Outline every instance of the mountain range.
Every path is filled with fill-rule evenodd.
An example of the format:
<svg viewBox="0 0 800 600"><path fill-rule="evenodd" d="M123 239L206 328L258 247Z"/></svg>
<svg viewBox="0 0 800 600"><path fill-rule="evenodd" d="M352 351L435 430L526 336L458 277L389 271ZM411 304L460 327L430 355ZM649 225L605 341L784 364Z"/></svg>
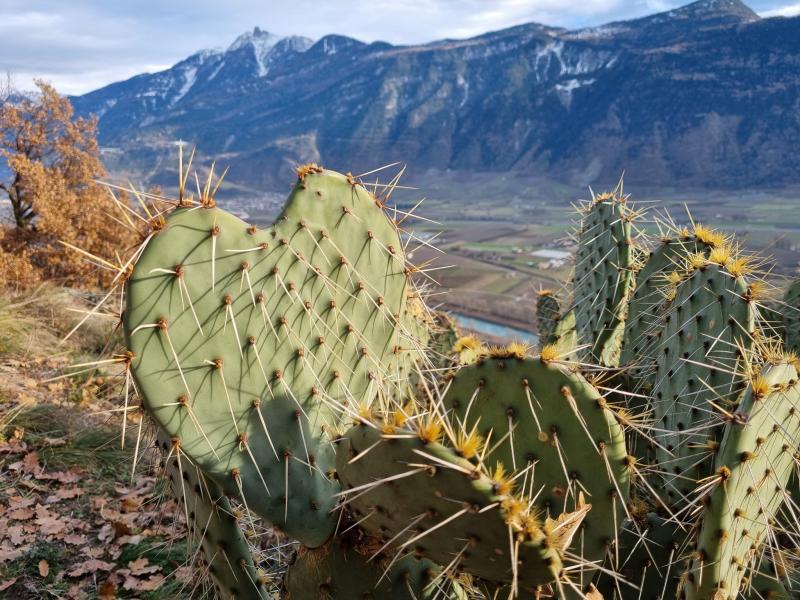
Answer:
<svg viewBox="0 0 800 600"><path fill-rule="evenodd" d="M625 170L626 180L672 189L684 186L736 189L797 184L800 171L800 18L761 18L738 0L701 0L680 9L577 31L531 23L466 39L448 39L411 47L367 42L332 34L315 41L297 36L280 38L258 28L241 36L226 50L200 51L164 71L137 76L72 99L78 114L97 114L103 155L110 168L156 183L174 181L176 145L179 139L198 146L203 155L232 166L230 178L245 189L284 190L295 165L310 161L353 173L400 160L416 171L476 171L525 173L575 185L612 180Z"/></svg>

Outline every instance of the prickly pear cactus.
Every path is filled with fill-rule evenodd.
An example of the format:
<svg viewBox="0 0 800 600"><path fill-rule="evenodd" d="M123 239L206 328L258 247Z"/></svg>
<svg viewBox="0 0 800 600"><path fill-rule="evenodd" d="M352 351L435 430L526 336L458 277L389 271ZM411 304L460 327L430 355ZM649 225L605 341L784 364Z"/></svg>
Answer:
<svg viewBox="0 0 800 600"><path fill-rule="evenodd" d="M560 302L552 290L544 289L537 292L536 314L537 324L537 332L540 339L545 340L552 334L556 326L561 315L561 311Z"/></svg>
<svg viewBox="0 0 800 600"><path fill-rule="evenodd" d="M446 313L437 310L434 314L434 322L430 328L430 340L428 344L429 352L432 356L432 360L435 366L440 368L448 366L453 363L454 347L460 336L458 328L454 319Z"/></svg>
<svg viewBox="0 0 800 600"><path fill-rule="evenodd" d="M473 336L465 336L458 339L453 346L453 350L457 358L457 362L462 365L472 364L482 356L486 350L483 346L480 340Z"/></svg>
<svg viewBox="0 0 800 600"><path fill-rule="evenodd" d="M582 210L577 252L572 285L573 301L578 345L588 345L588 355L603 366L615 366L619 364L628 300L634 285L634 267L637 257L633 243L634 232L632 226L636 213L627 204L627 198L616 193L597 195Z"/></svg>
<svg viewBox="0 0 800 600"><path fill-rule="evenodd" d="M743 579L740 588L740 595L747 600L795 600L800 590L800 588L786 585L780 580L774 571L773 567L767 560L762 565L763 572L750 571L747 576Z"/></svg>
<svg viewBox="0 0 800 600"><path fill-rule="evenodd" d="M701 226L696 226L691 234L688 230L675 232L674 235L662 237L657 247L651 251L636 277L636 288L630 300L625 326L624 341L621 359L621 364L631 366L629 374L636 376L637 380L652 387L653 370L656 358L654 354L658 341L661 311L666 299L665 294L675 283L690 256L700 253L707 256L710 250L723 244L725 238L718 233Z"/></svg>
<svg viewBox="0 0 800 600"><path fill-rule="evenodd" d="M482 450L480 440L466 432L456 434L451 426L431 418L416 422L418 429L368 422L355 426L342 437L337 454L337 470L347 505L366 533L379 539L393 552L411 552L452 568L459 568L477 577L498 582L515 582L519 590L534 590L559 578L562 567L561 556L588 509L584 507L565 521L539 520L522 489L515 495L516 482L502 469L489 473L476 460ZM456 437L452 446L439 443L447 430Z"/></svg>
<svg viewBox="0 0 800 600"><path fill-rule="evenodd" d="M198 546L207 565L207 572L215 585L218 597L224 600L267 600L270 596L254 565L250 546L233 512L229 502L219 487L206 476L182 454L178 445L174 445L161 434L159 438L159 445L165 457L164 468L173 496L177 499L181 511L185 513L192 546Z"/></svg>
<svg viewBox="0 0 800 600"><path fill-rule="evenodd" d="M748 283L743 276L740 264L727 247L713 250L709 258L699 254L690 258L683 278L674 288L658 329L660 335L655 354L657 362L652 395L654 418L655 457L662 468L667 503L675 506L685 504L694 490L696 481L705 477L711 472L715 450L721 438L723 423L720 408L727 411L744 387L743 379L755 330L755 314Z"/></svg>
<svg viewBox="0 0 800 600"><path fill-rule="evenodd" d="M578 342L576 329L575 310L570 310L559 319L549 337L541 340L542 344L550 346L556 349L559 356L565 357L575 354Z"/></svg>
<svg viewBox="0 0 800 600"><path fill-rule="evenodd" d="M491 448L481 458L488 466L498 464L513 473L529 468L530 495L536 494L536 504L551 515L568 510L577 510L580 492L584 492L592 505L578 533L572 553L587 561L603 562L614 555L612 550L624 516L629 489L626 448L623 430L602 396L586 379L555 360L548 360L544 354L534 358L507 357L482 360L478 364L463 368L453 375L443 401L446 410L451 411L456 422L467 431L476 431Z"/></svg>
<svg viewBox="0 0 800 600"><path fill-rule="evenodd" d="M442 569L427 559L420 560L410 555L402 557L390 566L387 559L369 561L371 553L368 548L364 548L365 556L349 546L347 541L334 540L319 548L301 551L286 573L286 595L284 600L360 600L369 598L391 600L433 599L438 589L434 580Z"/></svg>
<svg viewBox="0 0 800 600"><path fill-rule="evenodd" d="M691 550L691 539L688 527L680 527L655 513L649 513L636 517L636 522L628 522L626 527L620 532L620 560L619 574L625 578L626 583L617 585L613 580L604 580L601 586L606 598L615 597L615 591L622 600L670 600L675 598L688 562L685 558Z"/></svg>
<svg viewBox="0 0 800 600"><path fill-rule="evenodd" d="M786 345L787 349L800 355L800 279L797 279L791 284L786 293L782 309L784 321L784 333L786 337Z"/></svg>
<svg viewBox="0 0 800 600"><path fill-rule="evenodd" d="M741 588L747 568L760 563L761 543L787 529L776 523L775 516L781 504L787 498L787 484L794 468L800 433L800 378L796 366L786 361L766 367L762 373L753 375L749 385L727 428L715 461L715 474L698 484L701 497L708 497L704 504L696 555L689 573L686 594L688 600L735 600Z"/></svg>
<svg viewBox="0 0 800 600"><path fill-rule="evenodd" d="M239 496L248 507L307 546L319 546L333 534L336 518L332 511L338 486L327 478L335 463L327 432L373 394L390 395L397 382L393 357L406 354L413 343L401 328L399 315L405 306L408 282L398 231L371 193L350 177L312 166L299 170L299 178L280 217L272 227L263 232L212 206L175 209L143 249L127 284L127 308L124 317L127 344L133 355L131 369L147 410L186 456L228 493Z"/></svg>
<svg viewBox="0 0 800 600"><path fill-rule="evenodd" d="M302 545L284 583L290 599L442 598L442 583L448 581L447 598L545 597L629 600L787 598L798 592L785 589L797 572L797 504L787 486L795 485L800 398L796 357L778 352L759 316L757 282L747 283L751 268L731 250L731 240L698 225L692 232L675 230L645 261L633 226L638 216L620 191L595 197L583 208L570 309L563 313L548 293L538 300L542 354L531 359L520 344L499 351L458 335L445 317L436 318L412 289L398 229L379 201L355 179L309 165L298 170L298 181L277 223L262 232L216 208L206 191L198 204L182 196L167 217L147 215L148 234L118 279L126 281L125 366L162 433L171 481L222 597L264 599L269 596L248 549L255 522L237 524L228 497ZM785 331L789 348L800 346L800 284L794 283L786 298ZM630 457L625 438L650 443L646 462ZM475 582L468 593L453 581Z"/></svg>

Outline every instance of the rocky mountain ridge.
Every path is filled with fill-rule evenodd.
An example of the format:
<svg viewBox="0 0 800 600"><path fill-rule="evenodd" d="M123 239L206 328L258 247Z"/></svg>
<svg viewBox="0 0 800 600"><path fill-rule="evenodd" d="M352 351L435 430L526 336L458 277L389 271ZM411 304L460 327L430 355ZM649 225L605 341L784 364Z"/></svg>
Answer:
<svg viewBox="0 0 800 600"><path fill-rule="evenodd" d="M253 189L283 189L292 166L312 159L339 169L363 170L394 161L407 162L412 170L522 171L578 185L615 179L624 169L627 179L664 187L701 186L732 189L796 184L800 166L796 145L800 138L800 18L761 18L738 0L702 0L683 7L643 18L573 31L531 23L463 40L443 40L416 46L396 46L383 42L367 43L333 34L316 41L301 37L280 38L256 28L224 50L198 52L163 72L141 75L73 99L79 113L99 115L101 140L109 165L158 183L174 170L175 143L180 139L198 145L203 154L231 164L231 180Z"/></svg>

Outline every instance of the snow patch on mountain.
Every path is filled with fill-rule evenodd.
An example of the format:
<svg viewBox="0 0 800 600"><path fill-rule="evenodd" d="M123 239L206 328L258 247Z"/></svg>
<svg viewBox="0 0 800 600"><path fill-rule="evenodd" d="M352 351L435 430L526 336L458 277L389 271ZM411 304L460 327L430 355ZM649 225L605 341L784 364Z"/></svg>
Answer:
<svg viewBox="0 0 800 600"><path fill-rule="evenodd" d="M537 80L541 81L568 75L583 75L613 66L617 58L615 54L609 51L577 48L573 46L565 46L564 40L556 40L548 43L537 49L535 56L535 63Z"/></svg>
<svg viewBox="0 0 800 600"><path fill-rule="evenodd" d="M609 39L629 31L628 27L618 24L609 24L576 30L565 33L562 37L569 40L582 40Z"/></svg>
<svg viewBox="0 0 800 600"><path fill-rule="evenodd" d="M570 79L566 81L555 85L555 90L561 103L566 109L570 108L573 98L573 92L579 88L589 86L595 83L596 79L585 79L581 80L577 79Z"/></svg>
<svg viewBox="0 0 800 600"><path fill-rule="evenodd" d="M210 81L214 79L222 68L225 66L225 61L223 58L215 68L213 72L208 76L207 81Z"/></svg>
<svg viewBox="0 0 800 600"><path fill-rule="evenodd" d="M229 47L227 52L233 52L245 47L251 46L262 51L267 50L275 45L281 39L279 36L263 30L256 26L253 30L244 33L237 37Z"/></svg>
<svg viewBox="0 0 800 600"><path fill-rule="evenodd" d="M269 70L268 58L272 50L281 40L279 36L255 27L252 32L247 32L237 37L228 49L229 53L238 51L244 48L248 48L252 50L257 67L257 76L262 77L266 76Z"/></svg>
<svg viewBox="0 0 800 600"><path fill-rule="evenodd" d="M196 81L197 75L197 67L189 67L184 72L184 83L173 98L170 103L171 106L176 104L181 99L190 91Z"/></svg>
<svg viewBox="0 0 800 600"><path fill-rule="evenodd" d="M255 27L252 32L247 32L239 36L228 49L228 54L244 49L251 49L256 65L256 74L259 78L263 78L269 73L270 67L276 55L297 52L303 52L313 45L313 40L299 36L291 36L282 38L279 36ZM216 76L216 71L211 77Z"/></svg>

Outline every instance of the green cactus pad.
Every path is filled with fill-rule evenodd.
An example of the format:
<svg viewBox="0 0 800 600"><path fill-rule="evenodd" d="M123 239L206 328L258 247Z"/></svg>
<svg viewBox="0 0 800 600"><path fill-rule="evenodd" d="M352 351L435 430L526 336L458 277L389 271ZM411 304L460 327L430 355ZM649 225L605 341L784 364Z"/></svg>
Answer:
<svg viewBox="0 0 800 600"><path fill-rule="evenodd" d="M452 565L477 577L499 582L511 582L514 577L511 554L514 547L520 567L517 578L522 590L530 590L559 578L561 570L560 549L552 531L552 524L542 523L528 511L526 501L511 496L471 462L456 455L454 451L432 440L422 441L414 431L392 428L385 434L373 426L358 425L347 432L340 442L337 454L337 473L347 494L345 500L362 530L387 542L391 550L412 552L444 565Z"/></svg>
<svg viewBox="0 0 800 600"><path fill-rule="evenodd" d="M250 509L310 547L326 542L337 522L331 511L338 486L327 478L335 459L325 431L381 389L390 393L399 382L393 358L414 346L397 320L406 303L407 274L398 232L374 197L352 178L315 168L304 171L275 225L266 231L256 230L230 214L215 208L178 208L167 217L165 225L144 247L127 286L127 306L124 321L128 346L133 353L132 371L147 410L170 436L178 439L181 450L229 494L239 494Z"/></svg>
<svg viewBox="0 0 800 600"><path fill-rule="evenodd" d="M685 267L687 257L700 251L705 251L711 247L692 237L663 238L658 246L650 254L643 268L636 275L636 288L630 300L625 326L623 349L620 364L635 366L628 372L652 386L652 376L655 348L658 342L657 335L661 310L665 302L664 291L671 286L670 277L679 272Z"/></svg>
<svg viewBox="0 0 800 600"><path fill-rule="evenodd" d="M734 402L744 386L741 375L746 357L740 357L740 348L746 352L750 347L755 326L753 305L748 299L748 285L743 277L735 277L724 267L700 258L694 267L678 285L674 296L663 314L656 354L657 365L653 388L655 455L663 471L666 498L661 499L669 504L682 505L695 487L695 482L709 474L713 463L713 451L721 436L721 416L711 403L724 409Z"/></svg>
<svg viewBox="0 0 800 600"><path fill-rule="evenodd" d="M650 513L639 525L639 531L635 530L629 522L620 534L620 568L618 573L627 583L616 585L611 577L605 575L598 586L606 599L617 598L621 600L672 600L683 596L678 595L691 562L694 536L689 528L684 529L656 514ZM746 600L789 600L793 598L773 572L773 566L766 561L761 566L763 573L749 573L740 590L740 597Z"/></svg>
<svg viewBox="0 0 800 600"><path fill-rule="evenodd" d="M558 299L551 290L541 290L537 295L536 309L537 331L540 339L547 339L553 332L559 320L561 311L560 303Z"/></svg>
<svg viewBox="0 0 800 600"><path fill-rule="evenodd" d="M178 449L172 447L162 434L159 438L159 445L166 458L164 468L173 495L178 501L179 507L188 517L188 526L192 546L198 545L207 566L207 571L217 589L218 597L224 600L266 600L270 597L256 570L249 545L227 499L220 488L185 457L181 457Z"/></svg>
<svg viewBox="0 0 800 600"><path fill-rule="evenodd" d="M786 585L777 579L775 574L768 571L764 573L750 574L747 581L743 581L741 588L740 595L747 600L796 600L798 589L792 590L788 589ZM771 564L766 566L771 569Z"/></svg>
<svg viewBox="0 0 800 600"><path fill-rule="evenodd" d="M683 529L654 513L649 513L637 522L638 529L629 521L620 534L620 563L619 573L627 583L619 583L618 588L608 576L599 585L606 598L618 597L622 600L668 600L676 598L678 589L687 564L687 557L691 551L689 529ZM620 593L613 595L617 588Z"/></svg>
<svg viewBox="0 0 800 600"><path fill-rule="evenodd" d="M800 279L797 279L791 284L786 293L781 311L783 313L785 338L787 350L794 352L800 356Z"/></svg>
<svg viewBox="0 0 800 600"><path fill-rule="evenodd" d="M463 368L454 374L443 401L446 410L452 411L454 421L469 432L475 427L492 449L482 458L490 470L497 461L514 473L530 467L530 475L527 479L531 496L536 495L536 505L556 514L575 509L579 493L583 492L592 506L575 538L571 553L589 561L603 561L614 554L611 550L625 514L629 483L624 432L598 391L585 378L556 362L545 363L538 358L486 359L475 365Z"/></svg>
<svg viewBox="0 0 800 600"><path fill-rule="evenodd" d="M604 194L594 198L583 211L572 287L578 345L588 345L590 356L604 366L617 366L619 362L628 300L633 288L635 256L632 238L632 224L634 213L627 205L626 198L614 194Z"/></svg>
<svg viewBox="0 0 800 600"><path fill-rule="evenodd" d="M715 475L704 483L708 498L704 505L696 557L688 575L687 600L734 600L739 592L746 569L751 564L760 564L762 545L769 530L779 533L785 529L775 522L775 516L786 496L787 485L795 465L795 456L800 438L800 383L797 369L793 364L784 362L766 367L759 376L753 378L727 428L715 461Z"/></svg>
<svg viewBox="0 0 800 600"><path fill-rule="evenodd" d="M433 598L435 588L426 590L441 569L429 560L419 560L410 555L400 558L386 571L388 560L376 560L368 563L369 551L365 557L339 540L335 540L317 549L302 550L287 572L286 579L287 600L408 600Z"/></svg>
<svg viewBox="0 0 800 600"><path fill-rule="evenodd" d="M429 349L432 356L432 362L438 368L449 366L453 364L454 347L460 336L458 328L454 319L446 313L437 310L433 315L434 321L430 329L430 339L428 343Z"/></svg>
<svg viewBox="0 0 800 600"><path fill-rule="evenodd" d="M560 356L565 357L573 354L578 344L575 326L575 310L570 310L561 317L548 338L540 338L544 345L549 345L554 347Z"/></svg>

